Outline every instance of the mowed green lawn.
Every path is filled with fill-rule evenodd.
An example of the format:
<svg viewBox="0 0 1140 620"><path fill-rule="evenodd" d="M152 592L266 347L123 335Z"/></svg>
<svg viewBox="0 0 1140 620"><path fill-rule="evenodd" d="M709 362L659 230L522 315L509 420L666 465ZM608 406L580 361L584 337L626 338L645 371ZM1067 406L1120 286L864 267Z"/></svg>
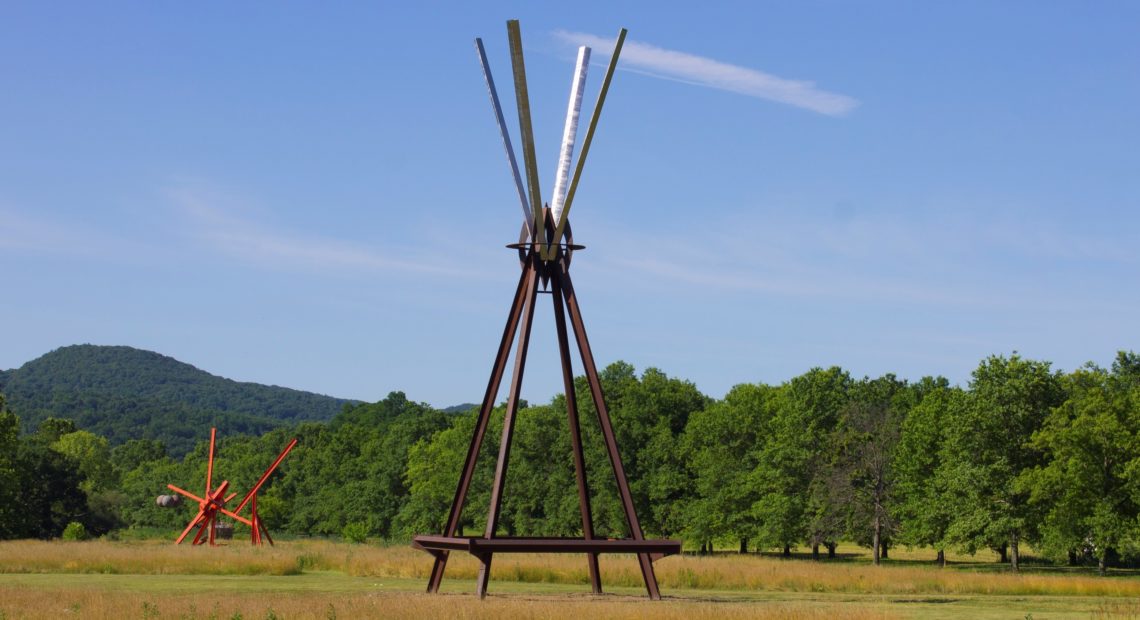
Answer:
<svg viewBox="0 0 1140 620"><path fill-rule="evenodd" d="M1036 568L1018 577L996 569L990 558L957 558L950 568L940 569L920 560L926 553L901 554L880 568L869 564L857 548L844 548L843 559L829 562L728 554L711 557L667 557L656 564L665 601L647 601L632 557L602 557L605 595L590 595L582 558L571 556L497 556L488 600L480 601L472 594L477 565L471 557L454 555L440 595L422 594L431 557L406 548L307 541L282 541L275 548L254 549L237 542L218 548L173 547L167 543L82 543L0 542L0 619L31 618L438 618L598 618L921 618L1140 618L1140 575L1122 570L1102 579L1082 572Z"/></svg>

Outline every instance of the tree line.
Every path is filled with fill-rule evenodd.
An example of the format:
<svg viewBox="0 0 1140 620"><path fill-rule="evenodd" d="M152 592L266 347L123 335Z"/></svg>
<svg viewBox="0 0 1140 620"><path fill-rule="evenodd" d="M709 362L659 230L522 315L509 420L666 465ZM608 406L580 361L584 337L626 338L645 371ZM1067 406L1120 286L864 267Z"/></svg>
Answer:
<svg viewBox="0 0 1140 620"><path fill-rule="evenodd" d="M1017 571L1026 545L1051 561L1107 566L1140 563L1140 355L1121 351L1108 369L1091 364L1068 373L1016 354L985 358L973 372L967 386L953 386L939 376L908 382L893 375L857 378L841 368L814 368L779 385L741 384L719 400L702 395L692 383L651 368L638 375L631 365L617 361L600 374L638 515L648 536L681 537L692 550L767 551L786 555L803 546L817 559L834 555L838 541L853 541L871 548L876 563L898 545L930 548L937 562L944 562L944 551L993 549ZM442 530L475 424L476 411L448 414L394 392L378 403L350 404L329 423L305 422L258 436L220 435L214 481L229 479L234 490L248 489L292 436L301 441L259 498L259 513L272 530L301 535L368 536L394 540ZM204 485L207 446L204 440L182 458L172 458L158 439L131 440L116 446L67 420L51 418L21 436L16 415L0 406L0 538L57 536L69 522L81 522L93 535L140 527L181 528L193 513L156 507L154 499L170 482L192 491ZM581 535L581 525L563 394L544 405L525 405L517 420L500 521L501 535ZM629 535L586 383L581 376L575 380L597 536ZM495 409L461 523L466 532L482 532L504 410Z"/></svg>

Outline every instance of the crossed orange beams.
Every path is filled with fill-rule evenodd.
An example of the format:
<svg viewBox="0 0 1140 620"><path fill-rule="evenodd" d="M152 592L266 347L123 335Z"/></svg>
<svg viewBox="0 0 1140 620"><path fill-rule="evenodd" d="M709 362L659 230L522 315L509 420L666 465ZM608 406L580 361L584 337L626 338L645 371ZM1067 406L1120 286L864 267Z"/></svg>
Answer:
<svg viewBox="0 0 1140 620"><path fill-rule="evenodd" d="M214 524L219 512L236 520L250 527L252 544L262 544L262 533L271 545L273 540L258 517L256 505L256 493L299 441L295 438L291 441L248 493L234 511L227 510L224 506L238 494L235 493L225 496L230 481L224 481L215 489L211 491L213 465L215 450L216 428L212 428L207 470L205 498L199 497L190 492L170 484L166 485L170 489L199 503L199 511L174 543L181 544L195 526L200 528L191 544L202 544L204 534L209 544L214 545L215 533ZM239 514L248 503L251 507L251 516L247 519Z"/></svg>

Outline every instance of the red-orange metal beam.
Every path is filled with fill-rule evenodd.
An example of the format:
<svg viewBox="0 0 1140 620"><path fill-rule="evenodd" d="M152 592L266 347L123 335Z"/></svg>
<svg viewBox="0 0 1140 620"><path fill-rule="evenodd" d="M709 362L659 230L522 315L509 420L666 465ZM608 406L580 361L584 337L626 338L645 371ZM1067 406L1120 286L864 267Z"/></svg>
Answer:
<svg viewBox="0 0 1140 620"><path fill-rule="evenodd" d="M269 477L289 453L298 444L298 439L294 438L284 449L269 468L263 474L253 488L249 491L235 510L235 512L240 512L246 505L256 494Z"/></svg>

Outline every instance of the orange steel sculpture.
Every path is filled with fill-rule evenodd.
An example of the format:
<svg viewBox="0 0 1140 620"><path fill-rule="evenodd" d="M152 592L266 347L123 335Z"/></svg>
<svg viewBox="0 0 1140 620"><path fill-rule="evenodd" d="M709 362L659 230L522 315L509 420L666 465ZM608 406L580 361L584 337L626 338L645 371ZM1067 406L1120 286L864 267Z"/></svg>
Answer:
<svg viewBox="0 0 1140 620"><path fill-rule="evenodd" d="M273 540L258 515L256 497L259 490L298 442L295 437L284 449L233 511L226 509L226 504L235 497L237 493L226 494L230 483L227 479L215 488L211 490L216 440L216 427L211 429L204 498L171 484L166 485L169 489L198 503L198 512L176 540L174 544L181 544L193 529L199 528L191 544L215 544L215 527L218 514L223 514L251 528L251 542L255 545L263 544L263 536L272 546ZM250 518L243 517L240 513L247 505L250 506Z"/></svg>

